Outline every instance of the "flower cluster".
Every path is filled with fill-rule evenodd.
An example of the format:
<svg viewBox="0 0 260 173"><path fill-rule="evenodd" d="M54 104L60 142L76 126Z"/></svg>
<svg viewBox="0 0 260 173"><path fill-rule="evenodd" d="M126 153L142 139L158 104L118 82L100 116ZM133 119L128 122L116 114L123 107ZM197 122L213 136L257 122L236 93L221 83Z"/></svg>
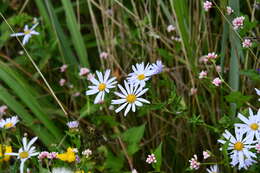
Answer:
<svg viewBox="0 0 260 173"><path fill-rule="evenodd" d="M52 159L57 159L57 157L58 153L56 152L52 152L44 151L40 153L39 152L38 159L40 160L47 159L54 160Z"/></svg>
<svg viewBox="0 0 260 173"><path fill-rule="evenodd" d="M207 13L209 10L210 9L211 9L213 5L212 2L208 1L205 1L203 4L204 9Z"/></svg>
<svg viewBox="0 0 260 173"><path fill-rule="evenodd" d="M194 157L189 160L190 164L190 168L193 169L198 170L200 166L200 161L199 163L198 158L196 154L193 156Z"/></svg>
<svg viewBox="0 0 260 173"><path fill-rule="evenodd" d="M8 129L14 127L15 127L15 126L19 121L17 116L15 116L5 119L1 119L0 122L0 128L3 128Z"/></svg>
<svg viewBox="0 0 260 173"><path fill-rule="evenodd" d="M141 107L145 103L149 104L150 102L142 97L148 90L148 88L145 88L146 82L154 75L161 73L163 69L163 65L161 61L157 61L153 64L146 64L142 63L134 65L132 67L133 72L128 75L127 80L124 81L124 86L119 84L117 85L121 92L114 92L116 96L121 98L112 101L111 105L121 105L115 110L116 114L125 108L124 115L126 116L131 109L134 113L137 107ZM94 103L97 104L103 103L105 98L105 94L110 92L110 88L111 89L116 87L117 82L115 77L110 77L111 70L106 70L104 74L102 72L96 71L96 76L97 74L98 79L94 78L94 77L89 80L94 85L88 86L89 90L86 91L86 95L96 95L95 100L94 98Z"/></svg>
<svg viewBox="0 0 260 173"><path fill-rule="evenodd" d="M239 16L241 17L235 17L237 18L233 19L232 24L234 29L237 30L243 27L245 18L244 16Z"/></svg>
<svg viewBox="0 0 260 173"><path fill-rule="evenodd" d="M150 164L155 163L157 162L156 158L154 154L151 154L147 156L146 163Z"/></svg>
<svg viewBox="0 0 260 173"><path fill-rule="evenodd" d="M230 151L231 165L234 166L238 165L238 169L242 169L242 168L246 169L254 163L256 162L255 160L257 156L256 155L252 149L256 148L256 143L258 142L256 141L260 139L260 109L259 109L257 114L254 114L252 110L250 108L249 110L249 114L250 114L248 118L239 113L238 118L244 123L237 123L234 125L235 129L235 136L233 136L227 129L223 134L224 140L222 139L218 140L219 143L224 144L228 143L228 147L227 150Z"/></svg>

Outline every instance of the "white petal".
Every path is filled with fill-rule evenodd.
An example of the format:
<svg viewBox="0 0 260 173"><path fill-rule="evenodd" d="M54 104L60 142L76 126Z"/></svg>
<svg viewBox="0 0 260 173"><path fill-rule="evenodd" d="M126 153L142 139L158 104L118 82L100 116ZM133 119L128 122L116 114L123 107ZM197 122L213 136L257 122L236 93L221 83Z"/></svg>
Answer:
<svg viewBox="0 0 260 173"><path fill-rule="evenodd" d="M104 79L104 83L106 83L110 75L110 70L109 69L105 71Z"/></svg>
<svg viewBox="0 0 260 173"><path fill-rule="evenodd" d="M93 95L99 92L99 90L88 90L87 92L86 90L86 95Z"/></svg>
<svg viewBox="0 0 260 173"><path fill-rule="evenodd" d="M118 86L122 93L126 96L129 94L127 92L119 83Z"/></svg>
<svg viewBox="0 0 260 173"><path fill-rule="evenodd" d="M131 104L128 104L127 108L125 109L124 116L126 116L128 112L129 112L131 108Z"/></svg>
<svg viewBox="0 0 260 173"><path fill-rule="evenodd" d="M38 138L39 137L33 137L35 138L31 139L27 146L27 150L29 150L31 146L35 143Z"/></svg>
<svg viewBox="0 0 260 173"><path fill-rule="evenodd" d="M94 101L95 104L99 103L101 101L102 93L103 92L99 92Z"/></svg>
<svg viewBox="0 0 260 173"><path fill-rule="evenodd" d="M23 33L15 33L10 35L11 37L22 36L26 34Z"/></svg>
<svg viewBox="0 0 260 173"><path fill-rule="evenodd" d="M116 113L120 112L124 107L125 109L125 107L128 103L127 102L125 103L115 110Z"/></svg>
<svg viewBox="0 0 260 173"><path fill-rule="evenodd" d="M151 103L147 100L142 98L137 98L138 101L143 102L149 104Z"/></svg>
<svg viewBox="0 0 260 173"><path fill-rule="evenodd" d="M96 73L100 82L103 83L104 82L102 73L98 71L96 71Z"/></svg>
<svg viewBox="0 0 260 173"><path fill-rule="evenodd" d="M115 100L112 100L112 104L121 104L126 102L126 99L119 99Z"/></svg>
<svg viewBox="0 0 260 173"><path fill-rule="evenodd" d="M122 98L126 98L126 95L124 95L118 92L114 92L117 96Z"/></svg>

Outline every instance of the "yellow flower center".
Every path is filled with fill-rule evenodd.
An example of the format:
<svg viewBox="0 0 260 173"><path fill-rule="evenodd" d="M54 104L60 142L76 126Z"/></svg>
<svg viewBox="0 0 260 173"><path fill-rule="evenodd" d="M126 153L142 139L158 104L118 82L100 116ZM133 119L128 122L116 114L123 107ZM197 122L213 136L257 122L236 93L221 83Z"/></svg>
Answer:
<svg viewBox="0 0 260 173"><path fill-rule="evenodd" d="M29 154L29 153L24 151L24 152L19 153L19 157L22 159L28 158Z"/></svg>
<svg viewBox="0 0 260 173"><path fill-rule="evenodd" d="M259 127L258 124L254 123L250 125L250 128L253 130L258 130Z"/></svg>
<svg viewBox="0 0 260 173"><path fill-rule="evenodd" d="M6 128L10 128L13 127L13 123L7 123L3 126Z"/></svg>
<svg viewBox="0 0 260 173"><path fill-rule="evenodd" d="M31 33L31 30L26 30L25 29L24 34L26 34L26 35Z"/></svg>
<svg viewBox="0 0 260 173"><path fill-rule="evenodd" d="M136 96L133 94L129 94L126 98L126 99L128 103L132 103L136 101Z"/></svg>
<svg viewBox="0 0 260 173"><path fill-rule="evenodd" d="M234 145L234 149L238 151L240 151L244 148L244 144L241 142L236 142Z"/></svg>
<svg viewBox="0 0 260 173"><path fill-rule="evenodd" d="M145 79L145 75L143 74L141 74L137 76L137 79L140 80L144 80Z"/></svg>
<svg viewBox="0 0 260 173"><path fill-rule="evenodd" d="M100 91L104 91L106 87L106 84L102 83L100 83L98 87L99 92Z"/></svg>

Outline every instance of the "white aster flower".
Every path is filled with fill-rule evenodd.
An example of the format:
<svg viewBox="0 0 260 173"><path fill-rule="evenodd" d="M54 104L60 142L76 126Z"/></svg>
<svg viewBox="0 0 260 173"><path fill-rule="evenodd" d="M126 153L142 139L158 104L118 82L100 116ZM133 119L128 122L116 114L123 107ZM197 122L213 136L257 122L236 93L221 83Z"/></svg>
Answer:
<svg viewBox="0 0 260 173"><path fill-rule="evenodd" d="M22 44L25 45L29 40L32 36L33 35L39 35L39 32L36 32L34 29L37 27L38 23L34 24L29 30L28 25L25 25L24 30L24 32L16 33L9 35L12 37L24 36L23 41L22 39Z"/></svg>
<svg viewBox="0 0 260 173"><path fill-rule="evenodd" d="M52 170L52 173L73 173L73 171L67 168L61 167L57 168L53 168Z"/></svg>
<svg viewBox="0 0 260 173"><path fill-rule="evenodd" d="M260 95L260 90L256 88L255 89L256 93L259 97ZM260 98L257 100L260 101Z"/></svg>
<svg viewBox="0 0 260 173"><path fill-rule="evenodd" d="M238 117L239 119L244 122L244 124L240 123L236 123L235 126L236 128L237 126L239 131L240 130L244 135L246 132L247 137L254 139L255 136L257 140L260 140L260 109L258 110L258 114L256 115L254 115L252 110L249 107L249 112L250 116L247 118L241 114L239 112Z"/></svg>
<svg viewBox="0 0 260 173"><path fill-rule="evenodd" d="M162 61L158 60L157 59L156 63L151 64L151 69L152 73L151 74L153 75L161 73L163 70L164 64L163 66Z"/></svg>
<svg viewBox="0 0 260 173"><path fill-rule="evenodd" d="M217 165L214 165L209 168L211 169L207 169L207 172L210 173L219 173L219 170Z"/></svg>
<svg viewBox="0 0 260 173"><path fill-rule="evenodd" d="M8 129L14 127L15 127L15 126L19 121L18 117L17 116L13 116L13 117L8 118L4 120L3 118L0 122L0 128L3 128Z"/></svg>
<svg viewBox="0 0 260 173"><path fill-rule="evenodd" d="M105 93L109 93L109 89L114 88L117 82L115 77L113 77L109 79L110 73L111 72L110 70L106 70L104 76L101 72L97 71L96 70L97 77L98 75L98 80L94 78L95 77L88 79L95 85L93 86L89 86L90 90L86 91L86 95L92 95L97 94L97 95L94 101L95 104L105 101L104 100Z"/></svg>
<svg viewBox="0 0 260 173"><path fill-rule="evenodd" d="M243 169L247 169L247 165L246 160L249 159L254 160L251 158L255 158L257 157L255 153L251 152L250 149L255 148L255 145L253 145L257 142L252 140L254 139L246 136L244 139L243 136L244 134L240 131L236 129L235 132L235 137L227 130L226 129L224 134L223 132L223 135L226 140L218 140L219 143L224 144L227 142L228 142L228 146L227 150L233 150L228 154L230 154L231 160L232 160L230 164L234 167L235 166L238 164L238 169L245 168Z"/></svg>
<svg viewBox="0 0 260 173"><path fill-rule="evenodd" d="M70 121L67 123L65 124L69 127L67 128L73 129L77 129L79 126L79 122L77 121Z"/></svg>
<svg viewBox="0 0 260 173"><path fill-rule="evenodd" d="M150 64L144 65L144 62L143 62L139 64L138 63L134 66L133 64L132 68L133 72L128 75L129 77L127 78L129 83L133 84L134 86L139 85L141 85L143 88L145 85L145 83L148 79L149 81L150 76L153 74L153 70L152 72Z"/></svg>
<svg viewBox="0 0 260 173"><path fill-rule="evenodd" d="M143 106L143 103L149 103L147 104L151 103L145 99L139 97L141 96L145 93L147 92L148 88L144 88L138 85L134 86L133 84L129 84L125 81L124 80L125 89L119 84L118 86L121 91L121 93L117 92L115 92L116 95L120 97L120 99L114 100L112 100L112 104L123 104L115 110L117 114L119 112L126 107L124 114L125 117L131 108L134 113L136 109L136 106L140 106L139 107Z"/></svg>
<svg viewBox="0 0 260 173"><path fill-rule="evenodd" d="M19 149L18 153L6 153L6 155L17 156L17 158L21 160L20 169L20 173L23 173L24 168L24 164L26 160L27 160L31 157L36 156L40 153L38 151L37 153L34 146L32 146L38 138L39 137L35 137L30 140L28 144L27 142L27 138L25 137L24 136L22 140L23 146L23 147Z"/></svg>

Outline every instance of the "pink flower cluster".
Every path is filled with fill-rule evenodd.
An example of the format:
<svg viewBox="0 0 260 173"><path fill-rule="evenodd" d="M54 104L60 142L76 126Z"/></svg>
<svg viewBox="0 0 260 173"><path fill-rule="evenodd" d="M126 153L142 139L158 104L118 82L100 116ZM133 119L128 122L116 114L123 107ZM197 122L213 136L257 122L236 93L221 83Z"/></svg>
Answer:
<svg viewBox="0 0 260 173"><path fill-rule="evenodd" d="M211 9L213 5L212 3L213 2L207 1L203 3L203 6L205 11L209 11L209 9Z"/></svg>
<svg viewBox="0 0 260 173"><path fill-rule="evenodd" d="M228 15L230 15L234 12L232 8L228 6L227 5L226 10Z"/></svg>
<svg viewBox="0 0 260 173"><path fill-rule="evenodd" d="M207 71L203 71L203 69L199 74L199 79L202 79L207 77Z"/></svg>
<svg viewBox="0 0 260 173"><path fill-rule="evenodd" d="M151 154L150 156L149 154L146 160L147 163L149 164L156 163L157 162L156 158L154 154Z"/></svg>
<svg viewBox="0 0 260 173"><path fill-rule="evenodd" d="M206 159L210 157L210 152L208 151L203 151L203 158Z"/></svg>
<svg viewBox="0 0 260 173"><path fill-rule="evenodd" d="M8 108L6 105L2 105L1 107L0 105L0 115L4 115L6 112Z"/></svg>
<svg viewBox="0 0 260 173"><path fill-rule="evenodd" d="M237 18L233 19L232 24L234 29L236 30L241 28L241 26L242 28L244 23L245 17L243 16L239 16L241 17L235 17Z"/></svg>
<svg viewBox="0 0 260 173"><path fill-rule="evenodd" d="M68 66L65 64L60 67L60 72L62 72L62 73L66 71Z"/></svg>
<svg viewBox="0 0 260 173"><path fill-rule="evenodd" d="M198 162L198 159L196 154L193 156L194 157L189 160L190 164L190 168L193 169L198 170L200 166L200 162Z"/></svg>
<svg viewBox="0 0 260 173"><path fill-rule="evenodd" d="M212 82L212 84L214 84L216 86L220 86L222 82L220 78L219 77L215 78Z"/></svg>
<svg viewBox="0 0 260 173"><path fill-rule="evenodd" d="M100 54L100 58L103 59L107 59L109 55L107 52L101 52Z"/></svg>
<svg viewBox="0 0 260 173"><path fill-rule="evenodd" d="M245 39L242 44L242 45L244 48L248 48L252 46L252 41L249 39Z"/></svg>
<svg viewBox="0 0 260 173"><path fill-rule="evenodd" d="M85 76L91 71L89 69L84 67L85 68L80 68L79 76Z"/></svg>
<svg viewBox="0 0 260 173"><path fill-rule="evenodd" d="M44 158L51 159L52 160L57 158L57 153L55 152L50 152L45 151L41 152L38 156L38 159L41 160L46 159Z"/></svg>

